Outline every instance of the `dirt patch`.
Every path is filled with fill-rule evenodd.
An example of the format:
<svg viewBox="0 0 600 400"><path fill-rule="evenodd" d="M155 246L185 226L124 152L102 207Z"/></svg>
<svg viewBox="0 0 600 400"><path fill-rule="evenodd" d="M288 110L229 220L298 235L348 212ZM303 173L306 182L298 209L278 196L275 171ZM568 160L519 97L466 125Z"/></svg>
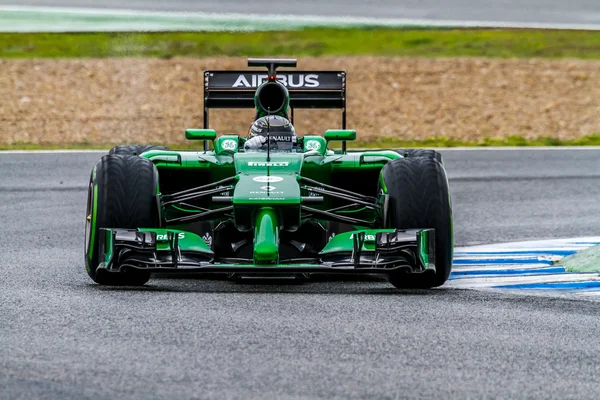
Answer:
<svg viewBox="0 0 600 400"><path fill-rule="evenodd" d="M348 71L348 127L357 129L360 137L396 137L406 139L422 139L440 136L462 140L517 135L528 137L551 136L562 139L571 139L598 132L600 124L600 62L573 60L508 60L468 58L440 59L385 57L323 57L299 59L300 69L344 69ZM240 58L170 59L123 59L33 60L0 60L0 145L20 142L58 144L68 143L183 142L183 129L202 126L203 95L202 90L203 69L245 69L245 61ZM296 114L296 126L299 133L322 133L325 129L339 126L340 116L338 111L301 111ZM231 132L246 133L253 114L252 110L219 111L211 113L211 126L221 133Z"/></svg>

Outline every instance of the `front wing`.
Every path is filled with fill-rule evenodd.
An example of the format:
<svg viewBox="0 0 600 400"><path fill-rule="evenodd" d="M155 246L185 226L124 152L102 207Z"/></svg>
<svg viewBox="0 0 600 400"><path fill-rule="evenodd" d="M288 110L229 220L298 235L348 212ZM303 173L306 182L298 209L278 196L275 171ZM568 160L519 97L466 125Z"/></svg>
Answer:
<svg viewBox="0 0 600 400"><path fill-rule="evenodd" d="M105 259L97 268L116 273L133 268L157 273L174 272L233 273L267 274L271 276L280 274L301 273L307 274L314 273L388 273L401 271L407 273L435 272L435 237L433 229L407 230L362 230L343 233L334 237L316 258L280 260L278 264L255 264L249 259L217 258L208 245L199 236L189 232L163 229L101 229L101 248Z"/></svg>

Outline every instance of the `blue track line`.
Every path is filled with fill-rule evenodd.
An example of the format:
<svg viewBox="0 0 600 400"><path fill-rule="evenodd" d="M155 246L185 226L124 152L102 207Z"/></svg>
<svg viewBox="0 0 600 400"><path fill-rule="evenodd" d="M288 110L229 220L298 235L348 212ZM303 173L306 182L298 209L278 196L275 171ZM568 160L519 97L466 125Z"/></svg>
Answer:
<svg viewBox="0 0 600 400"><path fill-rule="evenodd" d="M461 287L482 287L506 290L525 290L564 293L600 292L600 279L596 281L596 276L600 277L589 272L572 272L563 265L560 260L600 243L597 241L591 242L574 241L558 243L549 241L548 250L533 243L531 248L518 248L511 250L511 243L504 247L498 246L498 251L494 251L495 247L482 247L480 252L477 247L469 248L456 252L453 263L456 267L448 279Z"/></svg>

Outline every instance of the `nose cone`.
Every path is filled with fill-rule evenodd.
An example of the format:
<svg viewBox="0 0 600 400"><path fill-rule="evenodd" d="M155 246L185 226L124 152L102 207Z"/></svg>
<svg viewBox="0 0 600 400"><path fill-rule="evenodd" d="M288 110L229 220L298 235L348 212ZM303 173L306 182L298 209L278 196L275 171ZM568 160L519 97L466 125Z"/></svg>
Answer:
<svg viewBox="0 0 600 400"><path fill-rule="evenodd" d="M300 205L301 201L300 191L297 176L302 166L302 154L283 153L273 154L270 161L266 161L266 153L237 153L234 157L236 169L239 179L234 190L233 206L255 206Z"/></svg>
<svg viewBox="0 0 600 400"><path fill-rule="evenodd" d="M254 248L254 260L256 264L275 264L278 262L279 250L278 244L279 244L277 215L274 209L270 207L262 207L256 214Z"/></svg>
<svg viewBox="0 0 600 400"><path fill-rule="evenodd" d="M273 243L267 242L261 242L254 246L254 258L256 263L259 264L275 263L277 262L279 250L277 245Z"/></svg>

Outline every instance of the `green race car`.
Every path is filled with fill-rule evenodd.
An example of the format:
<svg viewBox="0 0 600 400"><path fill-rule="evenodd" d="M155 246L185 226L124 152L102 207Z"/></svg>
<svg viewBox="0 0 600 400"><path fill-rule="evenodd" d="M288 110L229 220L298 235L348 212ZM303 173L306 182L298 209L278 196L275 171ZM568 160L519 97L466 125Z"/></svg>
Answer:
<svg viewBox="0 0 600 400"><path fill-rule="evenodd" d="M202 149L195 151L173 151L160 146L117 146L94 165L89 184L85 241L85 263L88 274L95 282L105 285L144 285L153 273L182 272L224 273L232 277L308 277L312 274L385 274L394 286L401 288L428 288L443 285L451 272L453 253L452 210L447 178L440 154L430 149L348 151L346 144L356 138L356 131L346 129L346 73L342 71L316 71L276 70L296 66L296 60L248 59L249 66L264 69L240 71L204 71L204 129L187 129L186 139L203 141ZM336 108L342 110L341 129L328 130L322 135L307 134L297 138L293 129L294 108ZM209 128L209 108L255 108L256 114L251 135L218 134ZM341 150L330 150L330 142L340 142Z"/></svg>

